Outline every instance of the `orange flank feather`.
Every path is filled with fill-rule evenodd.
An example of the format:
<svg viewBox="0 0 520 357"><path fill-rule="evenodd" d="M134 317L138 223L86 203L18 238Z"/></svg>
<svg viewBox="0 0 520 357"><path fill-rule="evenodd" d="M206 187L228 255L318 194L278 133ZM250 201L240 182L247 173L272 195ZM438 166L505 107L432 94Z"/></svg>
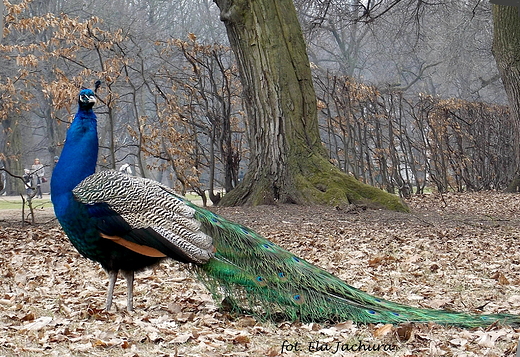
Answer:
<svg viewBox="0 0 520 357"><path fill-rule="evenodd" d="M158 250L154 248L148 246L142 245L126 240L121 237L117 236L111 236L101 233L100 234L103 238L111 240L116 243L129 249L140 254L151 257L166 257L166 255Z"/></svg>

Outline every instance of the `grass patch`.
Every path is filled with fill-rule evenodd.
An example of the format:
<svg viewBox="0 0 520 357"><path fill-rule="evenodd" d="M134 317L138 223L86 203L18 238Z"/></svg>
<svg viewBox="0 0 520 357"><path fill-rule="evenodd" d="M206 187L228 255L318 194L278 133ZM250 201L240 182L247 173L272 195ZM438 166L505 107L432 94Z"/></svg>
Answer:
<svg viewBox="0 0 520 357"><path fill-rule="evenodd" d="M9 199L1 198L0 199L0 210L11 209L21 209L22 207L22 202L21 198L16 199L11 197ZM33 208L42 208L53 207L52 203L49 198L44 198L42 199L33 199L32 204L33 204ZM26 207L28 207L27 202L26 203Z"/></svg>

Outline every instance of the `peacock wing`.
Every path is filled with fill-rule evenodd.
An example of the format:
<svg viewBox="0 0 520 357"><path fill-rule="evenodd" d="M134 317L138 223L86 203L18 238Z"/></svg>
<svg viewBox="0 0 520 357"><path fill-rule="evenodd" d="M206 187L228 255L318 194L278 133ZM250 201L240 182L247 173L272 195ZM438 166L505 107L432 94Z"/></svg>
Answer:
<svg viewBox="0 0 520 357"><path fill-rule="evenodd" d="M95 222L101 236L144 255L153 256L167 256L183 262L206 263L213 255L215 250L210 236L201 231L200 222L194 218L195 212L194 208L188 206L183 198L175 194L170 188L152 180L131 176L115 171L102 171L86 178L72 190L76 200L86 205L88 213Z"/></svg>

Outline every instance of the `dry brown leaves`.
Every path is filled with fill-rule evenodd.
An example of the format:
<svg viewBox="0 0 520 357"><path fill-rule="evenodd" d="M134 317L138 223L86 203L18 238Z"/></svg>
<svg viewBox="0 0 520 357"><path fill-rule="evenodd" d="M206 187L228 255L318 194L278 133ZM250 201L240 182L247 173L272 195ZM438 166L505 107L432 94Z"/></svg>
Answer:
<svg viewBox="0 0 520 357"><path fill-rule="evenodd" d="M231 315L218 309L205 289L179 264L170 261L136 275L134 313L126 312L126 287L123 281L117 283L115 302L118 309L110 313L103 311L107 281L106 274L98 265L79 256L58 227L52 224L23 228L10 220L0 220L0 356L266 356L514 356L520 330L502 326L470 330L427 324L383 325L356 325L348 321L338 324L314 324L261 322L247 315ZM239 208L221 208L216 211L230 219L245 224L306 259L341 277L352 285L384 298L415 306L487 313L505 312L520 314L520 253L516 244L520 234L519 195L493 193L432 195L413 198L409 203L414 213L407 214L379 211L348 212L326 207L298 207L294 206ZM393 346L392 350L373 352L351 352L360 343L366 346ZM349 352L340 349L351 348Z"/></svg>

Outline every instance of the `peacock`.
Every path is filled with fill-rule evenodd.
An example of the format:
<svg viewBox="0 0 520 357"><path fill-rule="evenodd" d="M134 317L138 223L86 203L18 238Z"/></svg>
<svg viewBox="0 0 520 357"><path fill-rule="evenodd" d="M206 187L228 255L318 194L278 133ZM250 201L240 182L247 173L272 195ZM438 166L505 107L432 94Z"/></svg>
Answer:
<svg viewBox="0 0 520 357"><path fill-rule="evenodd" d="M201 208L175 193L171 188L152 180L131 176L117 171L107 170L95 173L98 151L97 120L93 108L96 102L96 93L90 89L82 89L79 94L77 112L68 130L61 157L54 170L51 183L51 194L56 217L75 248L85 257L100 263L109 276L106 310L111 310L114 287L119 271L127 281L127 310L132 311L134 272L150 267L164 259L169 258L188 264L193 272L211 292L216 301L225 301L233 309L271 320L329 321L352 320L358 323L376 323L429 322L466 327L486 326L493 323L516 324L520 322L519 316L506 314L470 314L410 307L375 297L351 286L324 270L298 257L244 226L230 221L208 210Z"/></svg>

